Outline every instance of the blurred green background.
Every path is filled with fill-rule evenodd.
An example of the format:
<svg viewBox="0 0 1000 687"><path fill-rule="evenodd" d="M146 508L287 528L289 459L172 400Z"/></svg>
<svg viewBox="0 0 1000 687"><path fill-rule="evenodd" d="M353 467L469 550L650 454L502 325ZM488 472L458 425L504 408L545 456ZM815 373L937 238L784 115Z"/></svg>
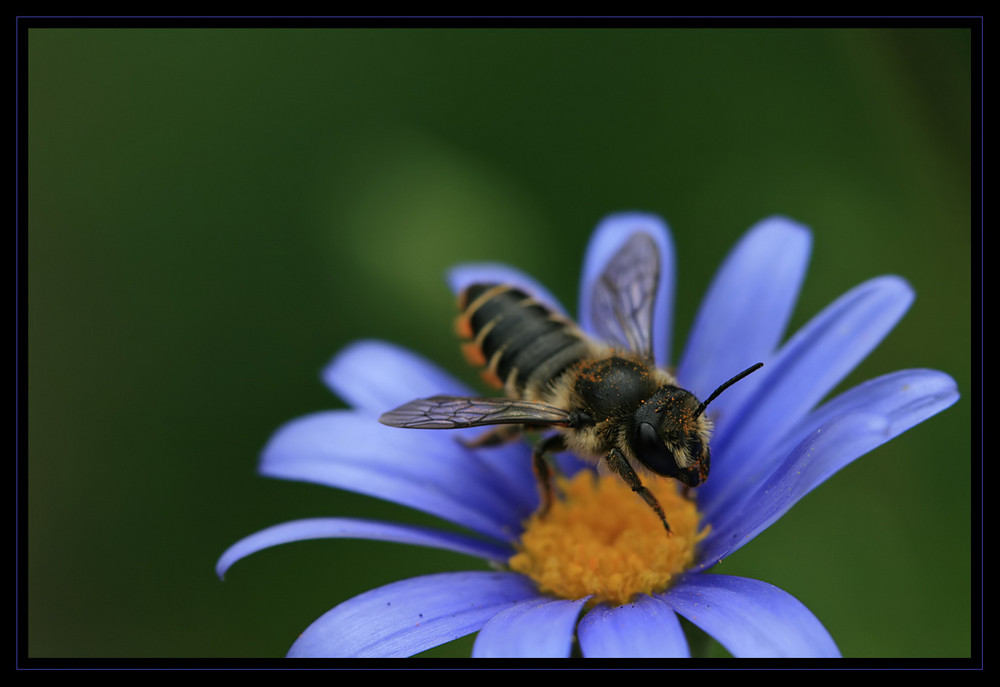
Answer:
<svg viewBox="0 0 1000 687"><path fill-rule="evenodd" d="M674 351L678 351L715 269L744 230L767 215L785 214L814 229L813 258L792 325L800 325L840 294L871 276L895 272L912 282L918 299L900 325L842 386L901 368L931 367L952 373L964 395L959 403L843 470L715 571L761 578L796 595L822 620L847 657L966 657L972 652L971 331L972 147L971 63L979 57L972 31L963 28L853 29L116 29L39 27L27 32L28 259L27 558L27 654L32 657L277 657L319 614L364 590L408 576L484 565L464 556L383 543L327 541L286 545L239 562L221 582L212 571L217 557L236 539L274 523L307 516L342 515L431 523L431 518L363 496L256 476L257 456L273 431L296 416L341 406L317 376L334 352L361 336L399 341L473 383L452 336L453 301L442 279L447 266L467 260L503 260L541 278L572 310L585 242L592 228L611 211L640 210L663 215L675 235L680 269ZM431 652L432 656L469 655L469 637Z"/></svg>

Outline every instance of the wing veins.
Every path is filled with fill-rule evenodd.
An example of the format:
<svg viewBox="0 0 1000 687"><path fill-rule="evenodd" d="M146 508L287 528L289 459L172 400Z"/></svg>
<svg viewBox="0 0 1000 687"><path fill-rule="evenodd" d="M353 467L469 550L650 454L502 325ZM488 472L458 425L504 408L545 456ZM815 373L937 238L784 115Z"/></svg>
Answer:
<svg viewBox="0 0 1000 687"><path fill-rule="evenodd" d="M639 232L629 238L609 261L595 284L591 312L593 325L600 336L608 342L623 346L652 360L653 356L652 335L655 299L659 280L660 260L657 245L649 235Z"/></svg>
<svg viewBox="0 0 1000 687"><path fill-rule="evenodd" d="M550 425L566 425L569 420L569 414L566 410L546 404L516 399L498 398L472 398L448 396L438 396L412 401L380 416L380 423L395 427L427 429L450 429L505 424Z"/></svg>

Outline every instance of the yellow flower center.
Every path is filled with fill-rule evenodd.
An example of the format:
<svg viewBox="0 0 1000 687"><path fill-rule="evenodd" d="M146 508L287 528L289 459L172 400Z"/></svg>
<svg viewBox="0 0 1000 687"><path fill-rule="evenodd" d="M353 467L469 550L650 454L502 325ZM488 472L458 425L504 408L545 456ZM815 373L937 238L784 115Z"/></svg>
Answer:
<svg viewBox="0 0 1000 687"><path fill-rule="evenodd" d="M644 484L654 494L664 510L671 531L668 535L656 513L618 477L611 475L598 476L584 469L571 479L559 481L563 497L555 500L545 516L534 515L527 521L518 551L508 562L511 569L531 577L542 591L562 598L578 599L592 594L594 602L606 602L617 605L626 603L637 594L664 591L675 577L693 564L696 545L708 531L698 531L700 516L693 502L681 495L674 480L644 477Z"/></svg>

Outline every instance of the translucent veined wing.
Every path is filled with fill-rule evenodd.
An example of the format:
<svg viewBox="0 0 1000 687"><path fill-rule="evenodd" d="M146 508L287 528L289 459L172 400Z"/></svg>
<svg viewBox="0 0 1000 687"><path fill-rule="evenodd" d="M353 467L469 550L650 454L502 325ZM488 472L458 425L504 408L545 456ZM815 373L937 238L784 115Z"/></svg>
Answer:
<svg viewBox="0 0 1000 687"><path fill-rule="evenodd" d="M637 232L628 239L611 259L595 283L591 307L592 322L598 336L611 345L624 347L643 356L648 360L653 361L652 335L654 307L660 269L660 254L655 242L647 233Z"/></svg>
<svg viewBox="0 0 1000 687"><path fill-rule="evenodd" d="M436 396L431 398L414 400L382 415L378 420L383 424L395 427L426 429L454 429L479 426L507 424L548 425L566 425L569 421L569 413L557 407L530 401L502 398L473 398L450 396Z"/></svg>

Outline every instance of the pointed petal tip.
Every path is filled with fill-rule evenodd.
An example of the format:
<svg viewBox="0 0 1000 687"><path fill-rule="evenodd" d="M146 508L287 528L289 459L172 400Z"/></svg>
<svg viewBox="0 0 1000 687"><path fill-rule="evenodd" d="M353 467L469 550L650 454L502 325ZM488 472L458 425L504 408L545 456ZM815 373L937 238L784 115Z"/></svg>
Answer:
<svg viewBox="0 0 1000 687"><path fill-rule="evenodd" d="M655 227L659 229L667 229L667 224L660 216L649 212L634 210L614 212L606 216L598 223L597 231L607 230L611 227L617 227L623 231L633 231L637 228L648 227Z"/></svg>
<svg viewBox="0 0 1000 687"><path fill-rule="evenodd" d="M784 215L776 214L764 218L752 225L749 231L782 231L791 234L796 234L807 237L811 240L812 232L811 227Z"/></svg>
<svg viewBox="0 0 1000 687"><path fill-rule="evenodd" d="M777 247L784 253L800 255L796 262L801 263L803 272L812 250L813 240L813 232L808 226L787 217L779 215L775 215L761 220L752 226L745 234L741 241L762 241L765 245Z"/></svg>
<svg viewBox="0 0 1000 687"><path fill-rule="evenodd" d="M592 270L596 263L603 263L617 249L618 245L633 234L640 231L650 234L663 248L669 245L671 240L669 226L662 218L654 214L636 211L625 211L606 216L597 225L590 240L590 246L584 268L586 272L589 265Z"/></svg>
<svg viewBox="0 0 1000 687"><path fill-rule="evenodd" d="M902 317L912 304L916 296L915 291L909 281L900 275L892 274L885 274L868 279L849 290L831 304L832 307L865 301L877 305L885 315L890 315L898 319Z"/></svg>

